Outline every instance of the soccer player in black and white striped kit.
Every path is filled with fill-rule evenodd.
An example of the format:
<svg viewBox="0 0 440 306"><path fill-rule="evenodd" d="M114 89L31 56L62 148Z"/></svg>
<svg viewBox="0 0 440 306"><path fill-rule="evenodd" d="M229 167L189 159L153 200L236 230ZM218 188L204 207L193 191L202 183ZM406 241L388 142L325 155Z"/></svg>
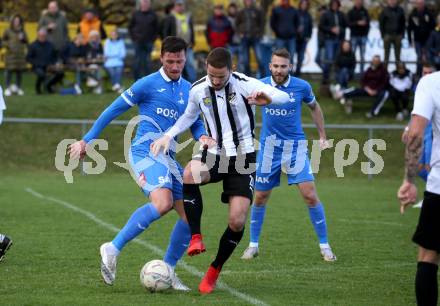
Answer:
<svg viewBox="0 0 440 306"><path fill-rule="evenodd" d="M152 146L152 152L158 154L161 150L168 151L172 139L187 129L202 113L208 133L211 138L203 144L205 148L202 153L195 156L186 167L183 176L184 209L193 235L187 253L192 256L205 251L200 228L200 223L203 207L199 185L223 181L222 203L229 203L229 214L228 225L220 240L218 252L199 286L199 291L203 294L211 293L214 289L221 269L242 238L248 210L253 199L255 177L256 157L254 143L254 119L255 105L266 105L272 103L286 103L290 98L288 94L258 80L236 72L232 72L232 63L231 56L228 50L224 48L216 48L211 51L207 58L207 76L194 83L189 96L188 105L184 113L170 130L166 132L164 136L154 142Z"/></svg>

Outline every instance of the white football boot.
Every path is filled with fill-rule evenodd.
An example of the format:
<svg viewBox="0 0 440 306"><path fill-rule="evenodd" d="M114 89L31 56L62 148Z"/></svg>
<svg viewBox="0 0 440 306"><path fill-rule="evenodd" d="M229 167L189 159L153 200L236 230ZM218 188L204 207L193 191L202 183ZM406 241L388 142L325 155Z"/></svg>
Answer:
<svg viewBox="0 0 440 306"><path fill-rule="evenodd" d="M241 258L247 260L252 259L258 256L259 252L258 247L248 247L244 252Z"/></svg>
<svg viewBox="0 0 440 306"><path fill-rule="evenodd" d="M108 285L113 285L116 275L117 255L110 255L107 248L110 247L111 242L107 242L107 243L102 244L100 248L101 260L101 274L105 283Z"/></svg>
<svg viewBox="0 0 440 306"><path fill-rule="evenodd" d="M320 246L321 255L322 255L324 261L331 262L333 262L337 260L337 259L332 250L330 246L328 245L326 246Z"/></svg>
<svg viewBox="0 0 440 306"><path fill-rule="evenodd" d="M175 272L173 267L172 267L168 264L167 264L171 273L170 277L171 277L172 282L171 286L174 290L187 292L191 290L188 286L184 285Z"/></svg>

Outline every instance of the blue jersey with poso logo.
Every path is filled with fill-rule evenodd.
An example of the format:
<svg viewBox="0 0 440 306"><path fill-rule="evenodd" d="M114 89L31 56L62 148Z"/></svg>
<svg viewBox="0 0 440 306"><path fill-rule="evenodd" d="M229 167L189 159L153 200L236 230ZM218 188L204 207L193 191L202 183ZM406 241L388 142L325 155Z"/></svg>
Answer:
<svg viewBox="0 0 440 306"><path fill-rule="evenodd" d="M290 98L290 102L283 104L271 104L262 108L262 129L260 135L260 142L264 144L265 138L272 135L276 135L276 139L285 140L301 140L306 138L302 128L301 115L302 103L311 103L315 101L315 96L309 83L301 79L289 76L288 80L283 85L277 85L273 82L272 77L267 77L261 80L262 82L275 86L279 89L289 94Z"/></svg>

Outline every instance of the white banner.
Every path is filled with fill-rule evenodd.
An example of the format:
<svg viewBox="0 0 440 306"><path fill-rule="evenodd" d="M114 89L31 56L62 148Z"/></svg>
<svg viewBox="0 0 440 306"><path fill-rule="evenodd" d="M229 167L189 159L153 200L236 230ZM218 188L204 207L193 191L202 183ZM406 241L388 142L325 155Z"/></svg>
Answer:
<svg viewBox="0 0 440 306"><path fill-rule="evenodd" d="M380 55L382 60L384 59L384 54L383 41L380 33L378 21L372 21L370 24L370 29L366 46L366 51L365 55L366 67L368 67L371 60L374 55ZM317 28L315 27L311 38L308 44L302 68L302 72L309 73L318 73L322 72L320 68L315 61L315 59L317 52ZM417 61L415 50L409 43L406 37L402 39L401 61L405 62L408 61L412 62ZM414 73L416 72L416 64L408 64L406 67ZM391 48L390 57L391 62L395 60L393 48ZM390 64L388 68L390 72L396 69L394 65ZM360 54L358 49L356 55L356 60L360 62ZM359 71L359 64L355 70ZM347 32L347 37L349 37L349 29Z"/></svg>

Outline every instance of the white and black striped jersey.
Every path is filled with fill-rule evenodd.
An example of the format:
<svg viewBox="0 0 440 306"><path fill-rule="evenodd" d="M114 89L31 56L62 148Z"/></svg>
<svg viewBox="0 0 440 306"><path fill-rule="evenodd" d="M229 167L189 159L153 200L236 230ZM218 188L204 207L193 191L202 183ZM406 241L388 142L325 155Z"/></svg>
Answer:
<svg viewBox="0 0 440 306"><path fill-rule="evenodd" d="M288 102L290 98L288 94L258 80L237 72L233 72L223 89L216 91L212 86L208 76L205 77L194 83L190 91L188 105L184 113L170 130L165 133L172 138L189 128L202 112L209 136L213 138L217 141L217 148L212 148L208 151L213 154L220 154L223 150L227 156L235 156L238 154L250 153L255 151L254 144L254 130L255 124L254 120L255 110L255 106L249 104L247 98L255 92L262 91L272 98L272 103L278 104Z"/></svg>

